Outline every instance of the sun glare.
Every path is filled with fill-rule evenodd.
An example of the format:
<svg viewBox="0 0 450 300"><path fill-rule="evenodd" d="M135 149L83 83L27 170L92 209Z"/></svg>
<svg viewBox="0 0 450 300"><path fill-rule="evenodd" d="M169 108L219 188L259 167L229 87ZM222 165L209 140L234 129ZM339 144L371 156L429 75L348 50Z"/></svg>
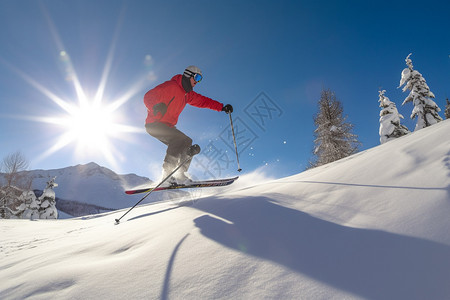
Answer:
<svg viewBox="0 0 450 300"><path fill-rule="evenodd" d="M87 97L78 77L69 54L66 50L55 26L44 6L43 9L52 35L58 50L58 58L65 80L74 90L77 96L71 99L66 96L59 96L25 72L10 64L1 60L7 66L59 107L62 113L57 116L45 116L41 113L39 117L35 116L21 118L48 124L60 129L60 135L56 137L51 146L34 161L41 161L64 148L73 149L73 154L79 158L87 158L95 160L101 157L114 167L118 167L118 161L125 156L114 146L113 139L128 139L131 133L142 133L144 129L119 123L124 120L119 113L119 109L146 86L155 78L149 79L143 76L141 80L136 81L133 86L126 90L114 100L104 98L111 69L121 21L119 21L107 55L102 75L99 79L98 85L95 95L91 98ZM146 62L151 61L149 54L146 58Z"/></svg>
<svg viewBox="0 0 450 300"><path fill-rule="evenodd" d="M75 112L68 117L68 130L77 142L79 147L92 150L98 149L102 149L111 135L111 129L114 125L114 121L111 113L107 111L98 105L86 105L86 106L77 108Z"/></svg>
<svg viewBox="0 0 450 300"><path fill-rule="evenodd" d="M119 121L118 110L125 102L123 97L113 102L88 100L84 98L82 100L78 99L78 105L63 100L55 101L63 110L63 114L56 117L43 117L35 118L35 121L51 124L60 128L62 133L57 138L53 146L36 159L41 160L66 147L71 147L75 156L82 159L88 157L93 160L100 157L107 160L112 166L117 167L118 159L123 156L116 148L113 143L113 139L123 139L131 133L142 133L142 128L121 124ZM126 95L134 95L136 92L127 91ZM44 93L47 90L40 90ZM52 99L56 97L48 97ZM120 104L116 103L120 100Z"/></svg>

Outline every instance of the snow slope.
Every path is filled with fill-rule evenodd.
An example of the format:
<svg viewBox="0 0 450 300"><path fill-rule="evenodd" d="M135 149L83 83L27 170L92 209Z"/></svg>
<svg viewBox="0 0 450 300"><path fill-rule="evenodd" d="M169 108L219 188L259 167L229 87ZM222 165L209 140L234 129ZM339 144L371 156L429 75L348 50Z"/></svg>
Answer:
<svg viewBox="0 0 450 300"><path fill-rule="evenodd" d="M190 205L176 205L170 201L139 206L125 217L119 225L114 225L114 219L120 217L126 210L83 218L64 220L0 220L0 299L7 299L327 299L450 299L450 121L445 121L438 124L339 161L290 177L257 184L248 184L256 174L247 175L218 195L204 197Z"/></svg>

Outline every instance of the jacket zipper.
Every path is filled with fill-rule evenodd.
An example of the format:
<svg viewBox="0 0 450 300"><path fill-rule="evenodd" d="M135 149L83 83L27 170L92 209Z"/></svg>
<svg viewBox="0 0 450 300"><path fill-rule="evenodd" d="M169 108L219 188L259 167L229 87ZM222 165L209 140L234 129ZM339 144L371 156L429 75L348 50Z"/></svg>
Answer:
<svg viewBox="0 0 450 300"><path fill-rule="evenodd" d="M173 97L169 102L167 105L167 109L173 100L174 100L175 96L173 96Z"/></svg>

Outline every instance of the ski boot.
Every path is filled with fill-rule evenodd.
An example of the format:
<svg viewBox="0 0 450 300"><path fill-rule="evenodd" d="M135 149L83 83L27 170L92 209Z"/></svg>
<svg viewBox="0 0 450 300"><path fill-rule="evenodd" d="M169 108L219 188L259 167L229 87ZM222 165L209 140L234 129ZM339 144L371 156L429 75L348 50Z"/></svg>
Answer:
<svg viewBox="0 0 450 300"><path fill-rule="evenodd" d="M197 144L193 144L195 145L190 146L187 151L187 155L191 156L192 157L197 154L200 153L201 149L199 145Z"/></svg>

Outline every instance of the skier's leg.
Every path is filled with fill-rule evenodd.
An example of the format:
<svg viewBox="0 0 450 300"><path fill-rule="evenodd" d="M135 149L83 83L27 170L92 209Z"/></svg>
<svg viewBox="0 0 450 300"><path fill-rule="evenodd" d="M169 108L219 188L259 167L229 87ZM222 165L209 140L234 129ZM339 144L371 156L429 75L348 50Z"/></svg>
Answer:
<svg viewBox="0 0 450 300"><path fill-rule="evenodd" d="M170 127L165 124L161 123L152 123L150 124L146 124L146 129L148 133L162 142L168 146L165 157L163 166L163 170L164 174L169 174L178 164L186 159L185 154L189 148L192 144L192 139L185 135L185 134L174 127ZM189 165L190 161L186 164ZM186 169L182 172L184 172L188 169Z"/></svg>
<svg viewBox="0 0 450 300"><path fill-rule="evenodd" d="M180 161L181 161L185 162L174 175L178 183L183 183L185 184L192 181L191 177L187 174L190 165L194 155L198 154L200 151L200 147L197 145L192 145L183 152L181 156Z"/></svg>

